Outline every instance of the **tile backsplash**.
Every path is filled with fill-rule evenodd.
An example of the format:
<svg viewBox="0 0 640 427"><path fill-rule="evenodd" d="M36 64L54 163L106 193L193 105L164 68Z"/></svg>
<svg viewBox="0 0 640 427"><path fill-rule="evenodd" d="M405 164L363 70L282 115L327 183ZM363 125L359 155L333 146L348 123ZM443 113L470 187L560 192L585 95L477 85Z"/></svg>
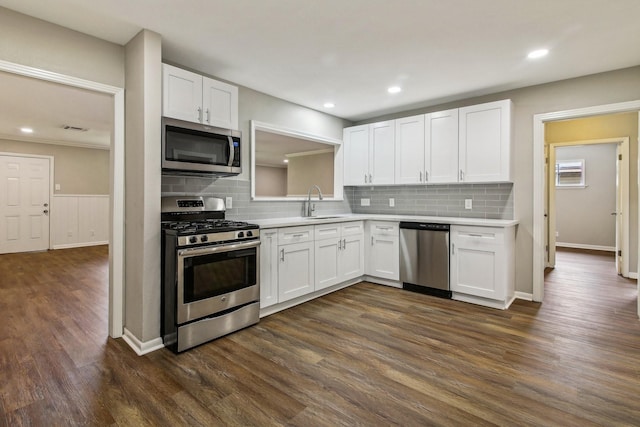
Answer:
<svg viewBox="0 0 640 427"><path fill-rule="evenodd" d="M495 219L514 219L513 194L513 183L508 183L494 184L458 184L398 186L354 187L345 187L345 195L348 199L352 213L419 215ZM465 199L471 199L472 209L465 209ZM362 199L368 199L370 206L362 206ZM390 207L390 199L393 199L394 207Z"/></svg>
<svg viewBox="0 0 640 427"><path fill-rule="evenodd" d="M416 185L361 187L345 187L344 201L326 201L316 202L317 215L326 215L352 213L417 215L501 219L514 219L513 196L513 183L501 183L499 184L451 184L422 186ZM285 217L297 217L302 215L303 205L302 201L251 201L249 181L224 178L208 178L162 175L162 195L209 195L223 198L232 197L232 208L227 210L227 217L231 219L263 219ZM472 210L465 209L465 199L472 199ZM369 199L370 206L361 206L361 199ZM394 207L389 206L389 198L394 198Z"/></svg>

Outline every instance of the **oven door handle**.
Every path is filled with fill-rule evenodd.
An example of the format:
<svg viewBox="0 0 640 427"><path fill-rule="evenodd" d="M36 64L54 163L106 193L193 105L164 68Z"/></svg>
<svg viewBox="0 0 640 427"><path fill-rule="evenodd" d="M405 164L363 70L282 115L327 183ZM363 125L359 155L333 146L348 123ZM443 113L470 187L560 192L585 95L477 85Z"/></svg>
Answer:
<svg viewBox="0 0 640 427"><path fill-rule="evenodd" d="M217 246L213 246L194 248L190 248L178 250L177 255L182 258L196 256L204 255L227 252L251 248L257 247L261 244L259 240L253 240L255 241L237 243L231 244L225 244Z"/></svg>

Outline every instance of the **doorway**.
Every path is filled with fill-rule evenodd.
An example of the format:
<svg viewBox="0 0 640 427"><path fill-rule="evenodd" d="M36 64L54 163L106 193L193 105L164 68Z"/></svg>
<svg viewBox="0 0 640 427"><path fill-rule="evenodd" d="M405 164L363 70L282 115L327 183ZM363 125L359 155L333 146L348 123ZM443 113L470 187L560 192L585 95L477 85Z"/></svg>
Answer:
<svg viewBox="0 0 640 427"><path fill-rule="evenodd" d="M546 254L545 247L545 179L545 123L560 120L589 117L597 115L631 112L638 112L640 108L640 100L610 104L534 115L533 122L533 231L533 296L533 301L542 302L544 297L544 274ZM637 166L637 156L630 160L630 164ZM640 298L639 297L636 305L640 314Z"/></svg>
<svg viewBox="0 0 640 427"><path fill-rule="evenodd" d="M23 252L43 251L49 249L50 243L50 223L49 218L50 186L53 158L41 156L14 156L0 153L0 217L3 225L0 229L0 254Z"/></svg>
<svg viewBox="0 0 640 427"><path fill-rule="evenodd" d="M114 123L110 151L110 221L109 244L109 335L113 338L121 337L123 333L124 319L124 89L61 74L0 60L0 71L61 84L76 88L107 94L113 97L113 111Z"/></svg>
<svg viewBox="0 0 640 427"><path fill-rule="evenodd" d="M546 267L555 268L556 260L556 247L559 242L567 242L562 245L573 248L612 251L615 255L616 272L625 277L629 277L629 136L609 139L548 143L547 173L545 186L547 211L546 240ZM564 196L563 200L557 197ZM564 234L560 233L562 227Z"/></svg>

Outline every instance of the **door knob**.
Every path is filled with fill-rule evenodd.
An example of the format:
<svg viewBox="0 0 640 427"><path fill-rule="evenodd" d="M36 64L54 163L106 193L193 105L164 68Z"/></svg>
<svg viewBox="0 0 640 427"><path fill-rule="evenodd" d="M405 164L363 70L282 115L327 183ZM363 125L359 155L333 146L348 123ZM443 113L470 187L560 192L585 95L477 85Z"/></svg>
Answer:
<svg viewBox="0 0 640 427"><path fill-rule="evenodd" d="M48 203L44 203L44 207L48 207Z"/></svg>
<svg viewBox="0 0 640 427"><path fill-rule="evenodd" d="M610 215L614 216L617 215L617 212L612 212Z"/></svg>
<svg viewBox="0 0 640 427"><path fill-rule="evenodd" d="M42 212L45 214L48 214L49 212L50 211L46 209Z"/></svg>

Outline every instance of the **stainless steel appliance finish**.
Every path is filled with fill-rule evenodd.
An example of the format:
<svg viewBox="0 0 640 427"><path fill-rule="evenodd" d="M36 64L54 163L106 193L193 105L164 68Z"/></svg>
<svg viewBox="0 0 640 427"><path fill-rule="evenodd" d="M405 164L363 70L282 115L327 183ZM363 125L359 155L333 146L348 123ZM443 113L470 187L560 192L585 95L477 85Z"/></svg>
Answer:
<svg viewBox="0 0 640 427"><path fill-rule="evenodd" d="M161 137L162 165L163 173L185 175L212 176L228 176L241 174L241 132L233 130L226 129L164 117L163 116Z"/></svg>
<svg viewBox="0 0 640 427"><path fill-rule="evenodd" d="M243 222L224 220L224 204L221 199L197 196L163 197L162 204L162 306L162 335L165 346L177 353L258 322L259 318L259 261L260 255L259 226Z"/></svg>
<svg viewBox="0 0 640 427"><path fill-rule="evenodd" d="M400 222L400 279L403 283L404 289L430 294L447 298L451 298L449 279L449 237L450 225L444 224Z"/></svg>

